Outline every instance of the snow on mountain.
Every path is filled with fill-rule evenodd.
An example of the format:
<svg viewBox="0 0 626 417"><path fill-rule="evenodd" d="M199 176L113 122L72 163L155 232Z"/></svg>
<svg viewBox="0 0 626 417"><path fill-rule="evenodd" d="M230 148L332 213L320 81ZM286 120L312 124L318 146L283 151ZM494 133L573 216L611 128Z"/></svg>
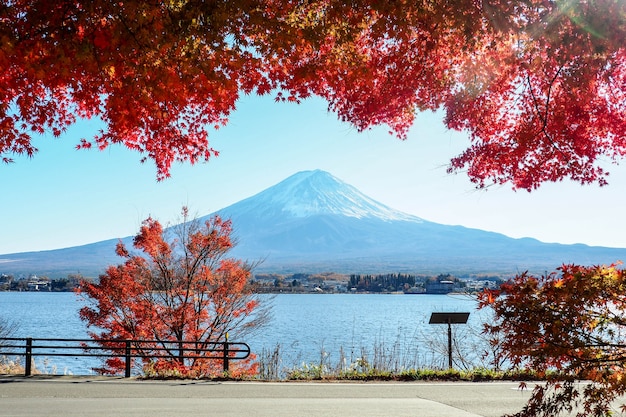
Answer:
<svg viewBox="0 0 626 417"><path fill-rule="evenodd" d="M340 215L359 219L374 218L386 221L400 221L423 222L421 218L395 210L368 197L354 187L343 182L327 172L320 170L302 171L291 176L279 183L251 197L241 201L220 211L242 215L254 213L255 216L271 215L296 218L304 218L316 215Z"/></svg>

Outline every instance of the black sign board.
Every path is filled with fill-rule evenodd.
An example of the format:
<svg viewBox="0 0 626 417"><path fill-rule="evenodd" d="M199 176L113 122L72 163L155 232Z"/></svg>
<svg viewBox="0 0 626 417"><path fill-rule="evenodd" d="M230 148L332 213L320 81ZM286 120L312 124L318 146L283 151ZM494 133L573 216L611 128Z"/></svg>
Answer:
<svg viewBox="0 0 626 417"><path fill-rule="evenodd" d="M449 367L451 370L453 366L452 355L452 337L451 324L466 324L470 313L468 312L435 312L431 314L429 324L448 324L448 359Z"/></svg>
<svg viewBox="0 0 626 417"><path fill-rule="evenodd" d="M435 312L431 314L429 324L463 324L467 323L470 312Z"/></svg>

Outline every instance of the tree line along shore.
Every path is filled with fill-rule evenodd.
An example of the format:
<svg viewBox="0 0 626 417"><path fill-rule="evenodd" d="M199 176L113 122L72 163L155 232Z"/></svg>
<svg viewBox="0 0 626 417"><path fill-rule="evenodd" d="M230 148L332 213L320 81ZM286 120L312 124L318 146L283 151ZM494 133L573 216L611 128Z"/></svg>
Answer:
<svg viewBox="0 0 626 417"><path fill-rule="evenodd" d="M496 275L476 275L460 277L449 274L440 274L435 276L400 273L374 274L342 274L332 272L313 274L304 273L286 274L255 274L249 284L252 291L256 293L374 293L443 294L454 292L472 293L488 288L497 288L505 280L501 277ZM0 291L17 291L70 292L75 290L83 280L92 281L94 279L78 274L71 274L61 278L51 278L44 275L40 276L34 275L17 277L3 273L0 277Z"/></svg>

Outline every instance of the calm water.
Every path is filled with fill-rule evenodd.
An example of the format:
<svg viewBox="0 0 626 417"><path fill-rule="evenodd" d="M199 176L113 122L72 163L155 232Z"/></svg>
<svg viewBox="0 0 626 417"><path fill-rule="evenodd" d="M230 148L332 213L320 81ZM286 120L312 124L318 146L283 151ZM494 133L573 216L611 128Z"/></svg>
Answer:
<svg viewBox="0 0 626 417"><path fill-rule="evenodd" d="M425 361L441 356L431 344L440 345L447 336L447 325L428 325L431 312L471 312L468 326L455 326L459 338L465 338L483 322L486 312L476 310L476 301L470 297L457 295L313 294L283 294L273 297L272 319L269 325L259 334L245 341L251 346L252 352L259 353L275 349L278 344L283 358L282 366L294 366L304 363L318 363L323 359L329 363L338 362L341 350L347 361L353 361L364 354L372 356L375 350L392 349L406 359L407 356ZM73 293L33 293L0 292L0 317L8 318L18 325L17 337L50 338L87 338L87 329L77 314L83 302ZM52 357L43 362L39 358L36 364L39 369L57 373L90 374L90 368L98 364L98 360L93 358L64 358Z"/></svg>

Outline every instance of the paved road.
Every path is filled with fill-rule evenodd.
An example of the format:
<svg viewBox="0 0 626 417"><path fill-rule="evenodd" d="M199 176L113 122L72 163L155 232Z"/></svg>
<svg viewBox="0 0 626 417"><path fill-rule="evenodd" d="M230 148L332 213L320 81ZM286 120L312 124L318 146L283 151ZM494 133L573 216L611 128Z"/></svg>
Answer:
<svg viewBox="0 0 626 417"><path fill-rule="evenodd" d="M142 381L133 379L94 377L0 377L0 416L144 416L287 417L375 417L479 417L495 417L520 410L530 394L519 390L517 383L502 382L480 383L341 383L299 382L279 383L245 382L169 381Z"/></svg>

